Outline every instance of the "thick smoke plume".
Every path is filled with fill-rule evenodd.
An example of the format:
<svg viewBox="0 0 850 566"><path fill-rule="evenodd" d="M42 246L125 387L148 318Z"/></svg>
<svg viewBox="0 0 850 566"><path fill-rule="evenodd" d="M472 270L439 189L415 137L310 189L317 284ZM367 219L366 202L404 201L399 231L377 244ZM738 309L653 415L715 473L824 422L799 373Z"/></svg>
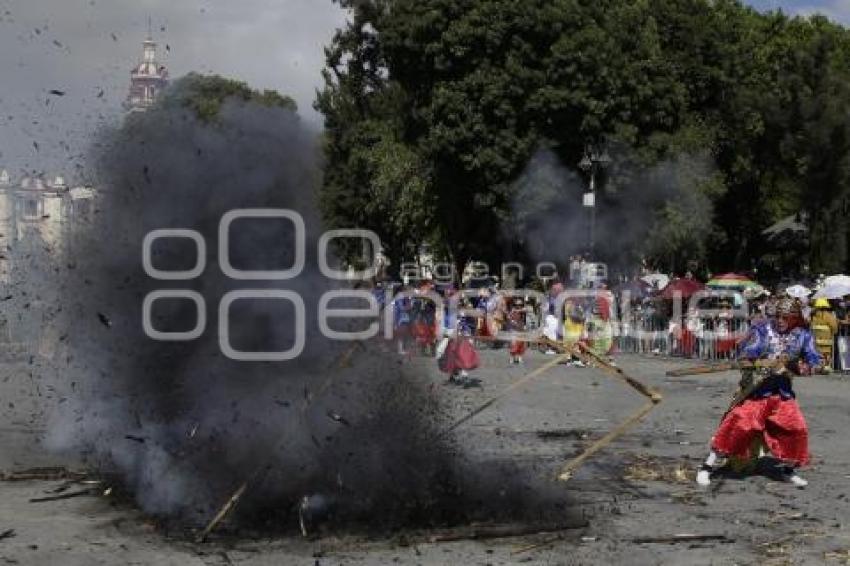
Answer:
<svg viewBox="0 0 850 566"><path fill-rule="evenodd" d="M633 150L614 146L611 150L612 160L609 167L597 173L595 236L595 260L608 262L613 267L625 268L636 265L640 258L649 256L669 260L665 255L669 249L677 249L698 257L710 233L713 206L710 198L714 169L708 156L684 153L649 166L640 164ZM588 190L588 181L564 164L552 150L542 149L535 154L514 186L513 215L516 237L533 260L566 264L571 256L587 252L590 235L590 211L582 205L582 194Z"/></svg>
<svg viewBox="0 0 850 566"><path fill-rule="evenodd" d="M317 143L291 111L232 99L226 102L213 122L202 121L180 102L190 84L179 80L163 104L103 135L97 160L102 194L94 224L75 236L72 262L61 272L60 311L53 322L63 339L53 363L69 398L51 419L49 444L57 450L85 454L90 465L117 478L145 511L185 524L204 523L244 480L250 484L234 518L246 521L273 519L276 526L291 527L297 524L293 508L304 495L319 493L336 503L338 519L384 527L563 513L563 499L546 490L530 494L531 484L512 468L480 466L459 454L451 439L440 433L446 421L429 377L412 372L371 344L356 347L326 340L318 333L316 312L320 293L340 285L318 274L315 249L320 225L314 202L318 180ZM295 290L306 304L306 348L299 358L288 362L240 362L223 357L218 342L218 302L227 291L244 288ZM235 281L221 274L217 247L219 222L224 212L245 208L284 208L299 211L307 225L306 264L303 274L287 281ZM200 338L186 342L156 342L142 333L142 298L155 289L191 289L205 298L208 326ZM190 281L158 281L143 273L142 242L148 231L165 228L186 228L199 231L207 241L207 268ZM231 342L238 350L287 350L295 339L292 309L279 302L256 300L235 302L231 318ZM288 223L265 220L233 223L230 262L239 269L281 269L293 264L294 240ZM163 300L153 310L155 327L162 331L185 331L196 326L195 304L188 300ZM154 245L154 265L161 270L191 269L197 259L193 243L170 238Z"/></svg>

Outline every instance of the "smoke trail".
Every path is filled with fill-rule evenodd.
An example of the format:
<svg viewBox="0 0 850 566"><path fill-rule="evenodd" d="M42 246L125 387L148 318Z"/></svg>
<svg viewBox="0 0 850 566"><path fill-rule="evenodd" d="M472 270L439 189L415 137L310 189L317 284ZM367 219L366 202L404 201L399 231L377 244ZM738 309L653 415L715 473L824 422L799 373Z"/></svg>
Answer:
<svg viewBox="0 0 850 566"><path fill-rule="evenodd" d="M620 267L634 266L643 255L662 255L672 248L680 248L698 257L711 229L712 205L709 188L714 178L714 169L708 156L683 153L649 166L640 164L634 151L615 146L611 151L613 157L610 169L600 173L596 194L595 259ZM526 169L514 185L513 214L516 238L535 261L551 261L564 265L570 257L588 251L590 210L582 206L582 194L588 190L586 181L575 171L566 167L552 151L541 148L531 159Z"/></svg>

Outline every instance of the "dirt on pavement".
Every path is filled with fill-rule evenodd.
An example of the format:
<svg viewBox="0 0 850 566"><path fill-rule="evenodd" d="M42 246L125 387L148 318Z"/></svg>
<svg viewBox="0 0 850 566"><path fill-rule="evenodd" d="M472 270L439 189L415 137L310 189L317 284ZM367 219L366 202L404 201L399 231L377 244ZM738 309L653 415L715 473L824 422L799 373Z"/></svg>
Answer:
<svg viewBox="0 0 850 566"><path fill-rule="evenodd" d="M716 480L710 489L699 489L692 477L705 454L709 439L738 381L736 371L675 378L665 376L666 370L693 365L693 361L625 355L615 357L617 365L662 393L665 399L645 419L581 467L564 487L589 526L563 532L491 540L424 543L411 536L374 541L355 536L330 536L317 540L246 533L238 538L223 536L198 545L183 533L167 533L128 504L102 494L109 486L100 486L87 495L52 501L29 501L86 486L63 486L65 480L0 481L0 564L225 564L797 564L850 563L850 508L846 501L850 479L850 456L845 435L850 428L850 378L840 375L798 378L794 387L810 428L812 465L801 473L811 482L804 490L760 475ZM460 442L486 460L523 461L532 471L554 480L560 467L583 448L606 433L645 402L634 390L599 370L560 365L533 380L459 428ZM0 470L9 472L43 465L79 469L80 460L50 454L42 445L46 425L44 415L50 404L63 402L41 381L33 357L0 360ZM532 351L521 366L509 366L507 350L482 351L482 368L475 372L484 387L467 389L446 384L433 359L416 358L402 363L421 364L458 417L551 358ZM697 536L688 540L667 540L682 534Z"/></svg>

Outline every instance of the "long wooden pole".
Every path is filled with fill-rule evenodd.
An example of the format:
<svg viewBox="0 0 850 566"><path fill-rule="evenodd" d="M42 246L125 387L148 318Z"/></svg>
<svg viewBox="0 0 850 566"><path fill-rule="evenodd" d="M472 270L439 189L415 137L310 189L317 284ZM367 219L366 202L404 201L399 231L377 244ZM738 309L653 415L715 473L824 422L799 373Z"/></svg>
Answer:
<svg viewBox="0 0 850 566"><path fill-rule="evenodd" d="M604 436L594 442L565 464L557 477L558 481L567 481L572 478L574 472L592 456L621 436L650 412L663 400L663 396L658 392L625 373L622 369L611 364L584 345L579 343L576 348L576 355L584 360L591 360L608 373L622 380L642 395L648 398L649 402L641 407Z"/></svg>
<svg viewBox="0 0 850 566"><path fill-rule="evenodd" d="M530 372L501 391L468 413L444 430L442 434L446 434L456 429L463 424L467 422L506 396L512 391L525 384L562 362L570 358L570 354L563 354L553 359L549 362Z"/></svg>

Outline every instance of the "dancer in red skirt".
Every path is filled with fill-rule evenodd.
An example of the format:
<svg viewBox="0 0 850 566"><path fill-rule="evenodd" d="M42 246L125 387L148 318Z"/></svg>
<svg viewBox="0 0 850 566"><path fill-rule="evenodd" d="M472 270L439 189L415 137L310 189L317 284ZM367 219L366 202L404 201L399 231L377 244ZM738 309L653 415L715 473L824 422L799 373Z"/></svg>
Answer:
<svg viewBox="0 0 850 566"><path fill-rule="evenodd" d="M796 473L796 468L807 465L809 461L807 425L795 398L791 379L791 375L808 375L823 363L810 331L800 325L800 307L790 299L784 299L777 305L776 320L767 320L753 325L743 343L739 357L746 360L787 360L782 369L747 370L742 381L742 388L747 387L747 380L766 378L749 396L725 415L712 440L710 454L697 474L697 483L706 486L710 484L711 474L722 459L729 456L748 461L759 455L753 453L761 442L780 463L784 479L799 487L804 487L809 483Z"/></svg>
<svg viewBox="0 0 850 566"><path fill-rule="evenodd" d="M510 307L507 316L507 320L506 329L510 332L516 332L518 333L526 331L526 309L523 300L516 296L510 303ZM522 364L527 345L525 340L511 340L509 353L510 357L510 364Z"/></svg>
<svg viewBox="0 0 850 566"><path fill-rule="evenodd" d="M478 367L480 363L479 355L474 346L471 337L461 335L456 329L449 337L444 350L438 361L438 366L441 371L449 375L448 383L468 386L476 384L479 380L470 380L468 372Z"/></svg>

